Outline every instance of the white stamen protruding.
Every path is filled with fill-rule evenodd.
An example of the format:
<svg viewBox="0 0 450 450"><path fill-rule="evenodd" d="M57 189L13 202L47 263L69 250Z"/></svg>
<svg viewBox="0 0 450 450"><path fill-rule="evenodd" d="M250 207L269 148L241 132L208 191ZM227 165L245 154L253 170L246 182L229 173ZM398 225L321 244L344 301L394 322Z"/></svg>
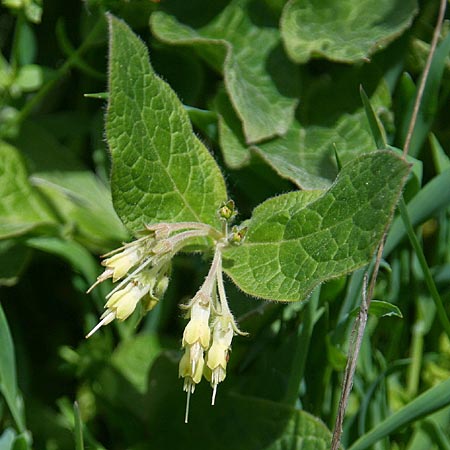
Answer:
<svg viewBox="0 0 450 450"><path fill-rule="evenodd" d="M101 321L84 337L87 339L91 336L103 326L108 324L112 322L115 318L116 316L115 312L108 310L103 314Z"/></svg>
<svg viewBox="0 0 450 450"><path fill-rule="evenodd" d="M191 390L190 387L187 391L186 409L185 412L185 422L187 425L189 416L190 398L191 394Z"/></svg>
<svg viewBox="0 0 450 450"><path fill-rule="evenodd" d="M215 401L217 389L217 384L214 384L213 390L212 397L211 405L213 406L215 405Z"/></svg>

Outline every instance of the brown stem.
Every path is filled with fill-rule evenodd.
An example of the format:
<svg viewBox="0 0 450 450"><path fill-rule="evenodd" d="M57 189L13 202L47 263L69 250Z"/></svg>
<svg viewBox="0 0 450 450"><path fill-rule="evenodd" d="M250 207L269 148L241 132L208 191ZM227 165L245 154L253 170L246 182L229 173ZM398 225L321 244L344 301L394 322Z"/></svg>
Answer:
<svg viewBox="0 0 450 450"><path fill-rule="evenodd" d="M420 107L431 65L432 60L435 52L442 27L446 8L447 0L441 0L437 22L433 35L430 49L417 92L412 114L405 141L403 151L403 159L407 156L410 146Z"/></svg>
<svg viewBox="0 0 450 450"><path fill-rule="evenodd" d="M367 321L368 311L373 295L384 248L385 241L387 234L387 229L383 235L382 239L377 252L376 259L368 290L367 289L367 275L365 276L362 294L362 301L357 319L353 327L351 339L349 347L349 354L345 370L338 410L331 443L331 450L338 450L342 432L342 428L349 396L352 388L354 375L356 368L357 360L361 346ZM414 106L405 141L402 157L405 159L408 153L426 83L429 73L432 59L435 52L440 34L445 13L447 0L441 0L437 23L434 31L429 54L423 71L416 97Z"/></svg>

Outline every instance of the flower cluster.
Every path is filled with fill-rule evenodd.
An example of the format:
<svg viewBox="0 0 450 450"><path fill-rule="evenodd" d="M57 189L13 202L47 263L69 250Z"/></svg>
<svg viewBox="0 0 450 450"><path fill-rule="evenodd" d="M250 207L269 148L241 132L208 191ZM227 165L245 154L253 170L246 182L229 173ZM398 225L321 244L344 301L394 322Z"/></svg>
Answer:
<svg viewBox="0 0 450 450"><path fill-rule="evenodd" d="M116 319L122 321L128 318L140 304L144 313L152 309L163 295L168 285L168 273L172 257L184 247L198 242L199 238L211 238L214 243L214 257L207 276L201 287L189 303L181 306L186 310L186 316L189 320L183 334L182 345L184 352L179 365L179 376L184 378L184 389L187 393L186 422L188 418L190 396L203 376L209 381L213 389L212 404L214 405L218 384L225 379L227 366L232 339L235 334L241 334L227 304L222 272L222 250L226 245L240 242L244 238L245 230L234 228L228 233L228 222L236 215L233 202L229 201L219 209L219 216L224 222L223 234L207 224L192 222L166 223L147 226L138 239L104 256L102 264L106 269L88 291L109 278L118 285L106 297L105 310L96 326L87 334L87 338L94 334L98 329Z"/></svg>
<svg viewBox="0 0 450 450"><path fill-rule="evenodd" d="M226 370L232 338L236 334L244 334L238 328L233 316L230 311L225 293L222 272L222 258L221 254L222 244L217 244L215 251L215 255L206 279L194 297L188 304L182 307L187 310L186 316L190 319L183 333L182 347L184 348L184 354L179 365L179 376L184 378L184 388L188 396L186 409L185 422L188 421L190 395L194 392L196 384L200 382L203 375L209 381L213 389L212 404L214 404L218 384L224 380L226 375Z"/></svg>
<svg viewBox="0 0 450 450"><path fill-rule="evenodd" d="M115 319L122 321L128 318L135 310L138 305L142 305L144 313L151 310L163 295L168 285L168 273L172 257L185 246L199 238L212 235L216 237L221 236L219 232L206 224L192 222L181 222L172 224L165 223L149 226L142 232L140 238L105 255L102 264L105 269L88 291L88 293L99 284L109 279L118 284L106 297L105 310L98 324L88 333L87 338L93 334L101 327L110 323Z"/></svg>

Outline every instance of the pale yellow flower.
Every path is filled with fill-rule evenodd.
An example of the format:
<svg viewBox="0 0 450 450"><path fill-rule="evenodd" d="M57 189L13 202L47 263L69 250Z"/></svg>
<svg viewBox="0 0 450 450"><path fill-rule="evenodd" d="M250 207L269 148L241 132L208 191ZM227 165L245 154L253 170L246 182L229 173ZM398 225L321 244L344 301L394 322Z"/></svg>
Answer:
<svg viewBox="0 0 450 450"><path fill-rule="evenodd" d="M115 319L122 321L129 317L134 311L138 303L152 288L154 284L151 280L147 273L143 272L132 280L123 288L118 290L112 294L105 306L106 310L101 317L99 322L88 334L85 338L89 338L93 334L101 327L108 324Z"/></svg>
<svg viewBox="0 0 450 450"><path fill-rule="evenodd" d="M213 325L213 333L212 344L207 353L206 365L209 370L207 371L208 375L210 370L210 383L213 388L212 403L214 406L217 388L218 384L224 380L226 376L226 369L228 361L230 348L234 333L233 326L233 319L231 315L217 316Z"/></svg>
<svg viewBox="0 0 450 450"><path fill-rule="evenodd" d="M120 252L104 260L101 264L106 267L105 272L112 273L113 282L115 282L123 277L128 271L142 260L143 256L143 251L145 248L145 241L141 242L137 241Z"/></svg>

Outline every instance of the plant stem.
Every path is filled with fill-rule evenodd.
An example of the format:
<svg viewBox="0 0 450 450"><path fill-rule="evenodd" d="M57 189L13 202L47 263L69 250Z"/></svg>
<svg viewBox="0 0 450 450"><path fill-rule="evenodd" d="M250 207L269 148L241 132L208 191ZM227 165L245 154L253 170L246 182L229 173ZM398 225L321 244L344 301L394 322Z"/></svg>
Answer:
<svg viewBox="0 0 450 450"><path fill-rule="evenodd" d="M406 137L403 150L403 159L407 156L410 146L421 103L425 88L426 83L430 69L432 60L435 52L442 27L446 8L447 0L441 0L437 22L434 31L431 44L430 49L420 82L417 92L412 114Z"/></svg>
<svg viewBox="0 0 450 450"><path fill-rule="evenodd" d="M340 443L344 418L350 394L352 389L354 376L359 353L364 335L365 328L367 321L368 310L371 298L367 293L368 274L364 278L364 283L362 293L362 300L358 317L354 324L349 347L347 363L345 369L338 411L336 417L331 444L331 450L338 450ZM378 271L380 258L377 257L380 255L380 249L378 252L373 274L371 281L371 287L375 284L373 280L375 279ZM380 245L381 253L383 245ZM372 292L369 286L369 294Z"/></svg>
<svg viewBox="0 0 450 450"><path fill-rule="evenodd" d="M365 295L365 288L363 288L363 299L357 321L355 322L354 331L357 335L351 341L349 349L349 354L343 380L342 390L331 443L331 450L336 450L339 448L343 422L349 395L352 387L354 374L356 369L356 364L362 341L364 331L367 320L367 312L372 299L386 239L387 230L385 230L379 246L371 280L367 295ZM427 61L423 71L406 137L402 156L405 160L409 150L411 141L430 68L432 59L434 55L441 30L446 7L447 0L441 0L439 12ZM429 280L426 279L428 284L434 300L438 302L440 306L437 305L439 317L447 333L450 338L450 325L435 285L430 273ZM402 205L406 212L406 209L402 200L400 203L400 211L402 214ZM428 267L424 258L426 269L429 273ZM419 244L419 252L423 255ZM434 298L434 292L438 298Z"/></svg>

